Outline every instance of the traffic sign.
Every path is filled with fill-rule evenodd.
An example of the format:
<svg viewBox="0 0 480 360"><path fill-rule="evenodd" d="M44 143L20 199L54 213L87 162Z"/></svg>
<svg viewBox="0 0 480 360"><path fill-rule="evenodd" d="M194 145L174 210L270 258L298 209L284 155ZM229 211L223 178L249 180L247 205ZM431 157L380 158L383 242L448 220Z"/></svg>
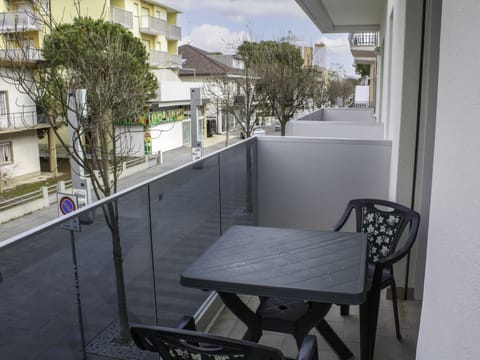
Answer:
<svg viewBox="0 0 480 360"><path fill-rule="evenodd" d="M72 212L76 210L76 202L72 197L66 196L64 196L60 199L59 204L59 208L62 214L66 215L67 214Z"/></svg>
<svg viewBox="0 0 480 360"><path fill-rule="evenodd" d="M57 193L57 200L59 216L66 215L78 209L78 196L70 194L62 193ZM63 229L75 231L80 231L80 225L79 218L77 217L60 225L61 228Z"/></svg>

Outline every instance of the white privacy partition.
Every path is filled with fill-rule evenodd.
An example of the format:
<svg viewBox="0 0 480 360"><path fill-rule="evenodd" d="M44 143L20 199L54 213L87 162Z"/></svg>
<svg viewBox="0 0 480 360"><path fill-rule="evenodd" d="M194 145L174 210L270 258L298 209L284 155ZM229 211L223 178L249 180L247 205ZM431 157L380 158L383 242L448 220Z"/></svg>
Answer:
<svg viewBox="0 0 480 360"><path fill-rule="evenodd" d="M257 137L259 226L296 227L310 229L327 229L332 227L341 215L348 201L353 198L388 198L391 142L383 140L360 140L278 137Z"/></svg>
<svg viewBox="0 0 480 360"><path fill-rule="evenodd" d="M303 121L288 121L286 129L286 135L290 136L322 137L337 138L360 139L383 140L384 136L384 129L383 124L373 121Z"/></svg>

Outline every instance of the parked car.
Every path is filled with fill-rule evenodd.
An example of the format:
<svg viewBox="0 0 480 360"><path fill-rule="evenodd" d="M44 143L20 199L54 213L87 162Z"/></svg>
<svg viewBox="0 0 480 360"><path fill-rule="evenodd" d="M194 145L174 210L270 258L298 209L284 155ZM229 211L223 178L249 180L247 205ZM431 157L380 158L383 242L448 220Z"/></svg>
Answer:
<svg viewBox="0 0 480 360"><path fill-rule="evenodd" d="M266 134L266 130L261 127L262 126L255 125L252 130L252 136L265 136Z"/></svg>

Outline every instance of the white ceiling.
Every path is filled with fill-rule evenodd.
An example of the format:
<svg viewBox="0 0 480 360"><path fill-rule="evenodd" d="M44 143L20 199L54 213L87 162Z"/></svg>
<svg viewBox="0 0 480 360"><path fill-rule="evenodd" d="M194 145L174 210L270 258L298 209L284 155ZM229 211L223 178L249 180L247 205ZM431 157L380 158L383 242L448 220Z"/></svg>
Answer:
<svg viewBox="0 0 480 360"><path fill-rule="evenodd" d="M332 32L374 31L379 29L384 12L386 0L296 0L299 5L310 18L323 33Z"/></svg>

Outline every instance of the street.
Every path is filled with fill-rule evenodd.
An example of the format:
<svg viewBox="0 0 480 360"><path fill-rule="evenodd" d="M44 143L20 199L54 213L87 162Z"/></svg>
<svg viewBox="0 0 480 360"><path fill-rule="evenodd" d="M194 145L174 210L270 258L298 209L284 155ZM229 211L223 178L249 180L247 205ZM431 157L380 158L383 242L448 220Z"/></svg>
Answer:
<svg viewBox="0 0 480 360"><path fill-rule="evenodd" d="M128 177L119 179L119 190L125 189L154 177L172 170L182 165L191 161L191 149L188 145L163 153L163 164L155 164L149 168ZM1 230L0 237L0 243L16 235L56 218L58 214L57 206L53 203L50 207L39 210L16 219L0 225ZM211 137L204 139L204 155L212 153L225 147L225 135L218 134ZM229 146L242 140L237 135L230 135L229 140Z"/></svg>

